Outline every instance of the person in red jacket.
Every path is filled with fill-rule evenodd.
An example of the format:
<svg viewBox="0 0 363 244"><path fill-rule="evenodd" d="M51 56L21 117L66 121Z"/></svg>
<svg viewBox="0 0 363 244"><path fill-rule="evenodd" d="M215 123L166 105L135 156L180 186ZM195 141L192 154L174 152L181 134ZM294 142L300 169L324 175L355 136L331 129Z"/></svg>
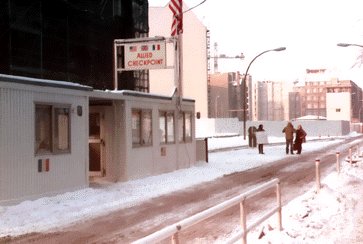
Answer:
<svg viewBox="0 0 363 244"><path fill-rule="evenodd" d="M301 125L298 125L296 132L294 144L295 150L297 150L297 154L301 154L302 148L302 143L303 143L307 140L305 139L307 134L306 133L303 129Z"/></svg>

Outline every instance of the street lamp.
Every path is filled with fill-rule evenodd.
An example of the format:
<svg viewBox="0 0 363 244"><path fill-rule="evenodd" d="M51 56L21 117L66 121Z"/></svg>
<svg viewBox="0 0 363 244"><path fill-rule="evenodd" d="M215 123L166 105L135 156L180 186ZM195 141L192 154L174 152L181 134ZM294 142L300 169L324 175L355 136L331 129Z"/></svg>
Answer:
<svg viewBox="0 0 363 244"><path fill-rule="evenodd" d="M243 123L244 141L246 138L246 100L246 80L248 73L250 67L253 62L260 56L268 52L275 51L282 51L286 50L286 47L281 47L277 48L264 51L259 54L252 59L247 68L242 81L243 91Z"/></svg>
<svg viewBox="0 0 363 244"><path fill-rule="evenodd" d="M353 46L363 48L363 45L358 44L344 43L338 43L337 46L342 47L346 47ZM361 123L361 113L360 115L362 106L362 100L360 100L361 105L360 103L359 116L359 120Z"/></svg>
<svg viewBox="0 0 363 244"><path fill-rule="evenodd" d="M342 43L338 43L337 46L342 47L354 46L363 48L363 45L356 44Z"/></svg>
<svg viewBox="0 0 363 244"><path fill-rule="evenodd" d="M215 117L218 118L218 100L220 96L218 94L215 98Z"/></svg>

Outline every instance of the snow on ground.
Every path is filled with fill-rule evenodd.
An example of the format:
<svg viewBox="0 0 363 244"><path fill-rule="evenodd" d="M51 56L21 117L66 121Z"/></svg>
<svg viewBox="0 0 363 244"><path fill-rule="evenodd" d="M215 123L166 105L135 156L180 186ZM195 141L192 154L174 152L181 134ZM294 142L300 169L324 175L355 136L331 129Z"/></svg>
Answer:
<svg viewBox="0 0 363 244"><path fill-rule="evenodd" d="M175 191L203 182L212 180L224 175L256 167L287 157L299 157L295 155L286 155L284 145L271 145L265 145L265 155L259 155L256 148L246 148L221 152L210 153L208 163L199 161L196 166L157 176L121 183L112 183L102 182L88 188L51 197L44 197L36 200L26 201L10 206L0 206L0 238L6 236L14 236L32 232L44 232L56 228L61 228L71 223L104 214L110 211L136 205L145 200ZM348 233L353 228L354 220L353 215L356 204L362 194L352 182L358 182L361 187L363 183L363 163L359 162L353 166L343 161L341 174L334 173L325 177L322 181L323 187L318 194L313 189L283 207L283 224L284 230L280 233L273 228L274 216L265 223L269 227L264 229L264 237L260 240L256 238L260 231L256 231L248 235L249 243L253 239L252 243L306 243L327 243L337 239L343 232ZM235 146L246 145L242 137L224 137L222 138L208 138L208 144L210 149ZM335 140L311 140L317 138L307 138L308 142L303 145L303 154L334 144L342 142L344 138L335 138ZM285 138L269 138L269 142L283 142ZM222 242L228 237L221 237L218 241Z"/></svg>

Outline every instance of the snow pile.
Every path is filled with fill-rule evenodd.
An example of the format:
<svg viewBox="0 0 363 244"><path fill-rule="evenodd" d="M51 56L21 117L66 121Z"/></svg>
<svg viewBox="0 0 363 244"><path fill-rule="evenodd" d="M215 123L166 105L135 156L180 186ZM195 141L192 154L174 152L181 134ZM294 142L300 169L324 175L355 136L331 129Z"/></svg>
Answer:
<svg viewBox="0 0 363 244"><path fill-rule="evenodd" d="M277 216L273 216L262 226L251 232L248 236L248 243L335 243L340 242L344 243L351 242L359 237L361 241L363 236L353 236L358 234L355 229L360 229L356 225L359 220L363 215L363 210L358 204L362 201L363 191L363 163L360 161L355 164L350 164L344 161L341 173L332 173L322 180L321 188L319 191L315 188L290 202L282 208L282 217L283 231L277 231Z"/></svg>

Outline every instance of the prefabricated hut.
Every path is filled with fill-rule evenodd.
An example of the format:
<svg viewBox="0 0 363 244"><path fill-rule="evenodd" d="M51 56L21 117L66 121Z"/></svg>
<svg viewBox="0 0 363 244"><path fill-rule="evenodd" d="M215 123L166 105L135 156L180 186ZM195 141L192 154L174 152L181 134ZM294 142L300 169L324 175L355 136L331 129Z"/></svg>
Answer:
<svg viewBox="0 0 363 244"><path fill-rule="evenodd" d="M4 75L0 75L0 204L10 203L47 196L88 187L91 180L101 177L112 182L130 180L172 171L194 165L196 157L194 107L194 100L184 99L180 102L175 98L130 91L95 91L91 87L73 83Z"/></svg>
<svg viewBox="0 0 363 244"><path fill-rule="evenodd" d="M91 87L72 83L51 81L4 75L0 75L0 198L0 202L9 202L38 197L64 191L69 191L88 186L88 125L88 92L92 91Z"/></svg>
<svg viewBox="0 0 363 244"><path fill-rule="evenodd" d="M125 181L168 172L192 166L196 163L196 153L194 107L194 100L184 98L180 105L176 98L133 91L93 91L90 100L90 135L96 138L102 138L99 142L100 144L95 151L99 151L100 158L92 157L100 162L93 162L90 158L90 166L95 165L96 172L91 171L91 175L103 176L110 181ZM90 156L94 150L90 142ZM98 128L94 129L97 133L92 132L96 123Z"/></svg>

